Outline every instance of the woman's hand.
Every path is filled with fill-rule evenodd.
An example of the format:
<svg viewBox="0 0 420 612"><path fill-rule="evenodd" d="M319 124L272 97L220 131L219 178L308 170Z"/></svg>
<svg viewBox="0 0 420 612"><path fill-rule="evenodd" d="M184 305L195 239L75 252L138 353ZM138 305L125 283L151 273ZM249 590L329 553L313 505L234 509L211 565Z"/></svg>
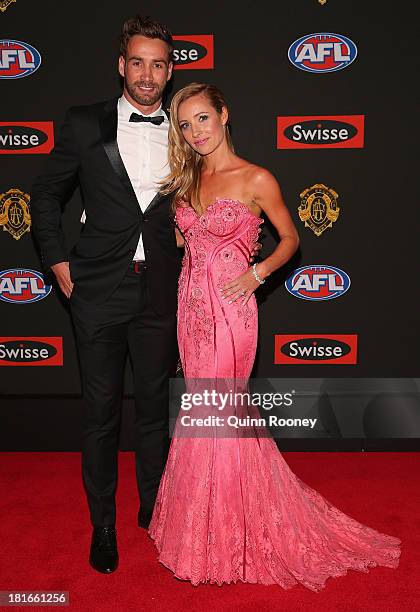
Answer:
<svg viewBox="0 0 420 612"><path fill-rule="evenodd" d="M234 302L242 297L241 304L245 305L253 293L260 285L254 276L251 267L246 272L227 284L221 289L222 299L227 299L229 304ZM258 274L258 268L256 270Z"/></svg>

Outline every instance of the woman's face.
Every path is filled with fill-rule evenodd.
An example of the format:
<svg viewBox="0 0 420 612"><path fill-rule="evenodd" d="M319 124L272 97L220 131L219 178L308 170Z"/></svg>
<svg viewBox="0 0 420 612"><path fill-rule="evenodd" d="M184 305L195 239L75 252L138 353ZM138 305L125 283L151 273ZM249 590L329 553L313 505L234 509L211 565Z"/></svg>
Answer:
<svg viewBox="0 0 420 612"><path fill-rule="evenodd" d="M221 115L218 113L204 94L198 94L182 102L178 108L178 121L180 129L186 141L195 151L201 155L208 155L217 149L225 139L225 126L228 118L227 109L223 107Z"/></svg>

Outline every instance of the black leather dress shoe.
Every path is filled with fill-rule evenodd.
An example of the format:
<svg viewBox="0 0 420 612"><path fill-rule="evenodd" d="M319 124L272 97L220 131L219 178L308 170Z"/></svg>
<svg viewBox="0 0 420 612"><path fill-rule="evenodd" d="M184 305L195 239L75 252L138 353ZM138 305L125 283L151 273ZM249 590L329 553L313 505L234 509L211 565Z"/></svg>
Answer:
<svg viewBox="0 0 420 612"><path fill-rule="evenodd" d="M139 513L138 514L138 525L143 528L148 529L150 522L152 517L153 511L148 512L144 510L140 509Z"/></svg>
<svg viewBox="0 0 420 612"><path fill-rule="evenodd" d="M117 569L119 560L117 547L116 532L115 527L108 527L94 528L92 535L92 540L89 561L92 567L99 572L108 574L113 572Z"/></svg>

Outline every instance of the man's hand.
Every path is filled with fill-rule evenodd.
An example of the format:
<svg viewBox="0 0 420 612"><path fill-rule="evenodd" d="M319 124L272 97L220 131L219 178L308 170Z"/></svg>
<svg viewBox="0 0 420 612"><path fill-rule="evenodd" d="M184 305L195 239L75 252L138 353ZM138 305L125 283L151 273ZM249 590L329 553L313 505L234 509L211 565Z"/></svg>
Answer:
<svg viewBox="0 0 420 612"><path fill-rule="evenodd" d="M68 261L62 262L52 265L51 268L55 275L60 288L67 298L70 298L73 288L73 283L71 279L70 271L69 266L69 262Z"/></svg>
<svg viewBox="0 0 420 612"><path fill-rule="evenodd" d="M180 248L184 247L185 245L185 241L183 236L177 227L175 228L176 238L177 247Z"/></svg>

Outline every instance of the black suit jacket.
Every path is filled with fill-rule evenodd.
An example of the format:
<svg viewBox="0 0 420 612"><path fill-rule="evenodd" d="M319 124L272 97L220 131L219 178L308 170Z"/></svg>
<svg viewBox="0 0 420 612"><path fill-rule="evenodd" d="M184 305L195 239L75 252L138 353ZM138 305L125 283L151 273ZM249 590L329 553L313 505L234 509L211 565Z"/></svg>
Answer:
<svg viewBox="0 0 420 612"><path fill-rule="evenodd" d="M117 98L104 103L72 108L67 112L60 138L50 155L45 172L38 178L32 188L31 205L33 232L40 248L44 267L48 268L61 261L69 261L71 274L77 293L82 299L94 303L102 303L118 288L135 253L141 232L148 269L148 285L153 305L158 313L168 313L176 309L176 295L180 261L171 212L171 196L156 195L143 214L117 147ZM61 209L78 184L80 188L87 218L78 241L71 253L67 253L61 223Z"/></svg>

